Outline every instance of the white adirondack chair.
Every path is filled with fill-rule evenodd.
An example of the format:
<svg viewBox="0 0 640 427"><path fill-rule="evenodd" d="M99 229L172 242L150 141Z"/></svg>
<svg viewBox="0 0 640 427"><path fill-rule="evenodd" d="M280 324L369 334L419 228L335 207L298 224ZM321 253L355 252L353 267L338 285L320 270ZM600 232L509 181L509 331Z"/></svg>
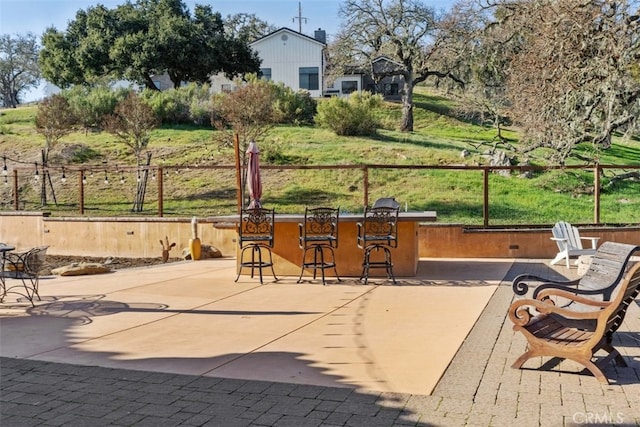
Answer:
<svg viewBox="0 0 640 427"><path fill-rule="evenodd" d="M550 238L557 243L559 251L550 264L555 264L564 258L568 269L570 266L569 261L571 257L576 257L582 255L592 255L596 253L597 245L599 237L581 237L577 228L566 222L562 221L555 224L552 230L553 237ZM591 240L591 248L583 248L582 240ZM577 265L578 260L575 261Z"/></svg>

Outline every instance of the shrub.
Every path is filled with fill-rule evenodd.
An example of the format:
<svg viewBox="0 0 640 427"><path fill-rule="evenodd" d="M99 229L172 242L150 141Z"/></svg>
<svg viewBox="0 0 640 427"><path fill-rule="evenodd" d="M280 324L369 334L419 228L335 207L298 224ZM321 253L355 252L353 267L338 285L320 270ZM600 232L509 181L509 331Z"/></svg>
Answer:
<svg viewBox="0 0 640 427"><path fill-rule="evenodd" d="M180 100L176 89L171 89L163 91L158 91L145 89L141 94L145 103L150 106L156 117L164 124L176 124L189 122L188 105L186 105Z"/></svg>
<svg viewBox="0 0 640 427"><path fill-rule="evenodd" d="M274 85L276 100L273 107L278 111L280 117L279 122L293 124L297 125L312 124L314 116L317 111L317 104L315 100L311 98L310 94L305 91L295 92L290 88L281 83L277 84L270 83Z"/></svg>
<svg viewBox="0 0 640 427"><path fill-rule="evenodd" d="M200 125L208 123L211 115L211 107L209 89L209 85L199 85L193 83L179 88L162 91L144 90L141 95L147 104L151 107L155 114L163 124L196 124Z"/></svg>
<svg viewBox="0 0 640 427"><path fill-rule="evenodd" d="M99 127L105 117L113 113L118 102L125 98L128 90L124 88L114 90L107 86L100 86L89 88L78 85L70 89L64 90L61 94L67 101L79 125L86 129Z"/></svg>
<svg viewBox="0 0 640 427"><path fill-rule="evenodd" d="M347 98L341 98L337 97L328 99L318 104L318 112L315 117L315 121L319 126L331 129L338 135L346 136L365 135L373 135L381 125L380 121L376 118L375 109L382 107L382 96L378 94L374 95L368 92L354 92Z"/></svg>

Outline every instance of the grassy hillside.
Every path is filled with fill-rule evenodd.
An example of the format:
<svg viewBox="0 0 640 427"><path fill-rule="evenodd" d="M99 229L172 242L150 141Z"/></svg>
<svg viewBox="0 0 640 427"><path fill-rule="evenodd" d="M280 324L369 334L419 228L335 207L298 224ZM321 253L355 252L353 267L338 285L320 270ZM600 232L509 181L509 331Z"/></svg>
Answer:
<svg viewBox="0 0 640 427"><path fill-rule="evenodd" d="M259 141L262 164L271 166L310 165L477 165L489 163L483 152L490 149L496 131L457 119L451 111L451 101L423 90L416 92L415 132L408 134L392 130L400 115L399 104L389 104L381 115L385 126L375 138L339 137L327 130L310 127L280 126L272 130L264 141ZM40 161L44 138L35 132L34 123L36 107L3 110L0 120L0 155L7 158L9 174L6 185L0 185L1 209L13 210L12 169L19 170L20 209L50 211L54 215L77 215L79 199L79 168L86 169L85 200L85 216L129 215L135 191L137 173L132 167L136 162L125 146L109 134L77 132L64 137L51 155L50 164L59 166L50 171L56 204L49 189L48 206L40 206L40 184L34 181L35 163ZM213 143L211 129L199 127L159 128L153 132L149 149L152 154L152 166L164 166L163 187L165 216L203 216L233 213L236 207L236 180L233 149ZM490 224L549 224L561 219L579 223L593 222L593 175L591 171L568 170L537 173L530 179L521 178L516 172L507 178L494 173L490 177ZM368 176L370 200L385 196L394 196L410 210L437 210L440 221L482 225L482 171L420 170L415 169L371 169ZM282 212L301 212L305 205L334 205L345 211L361 211L363 204L363 171L358 169L301 170L263 168L263 203ZM603 191L601 221L609 223L640 223L640 193L637 182L625 181ZM602 156L602 164L640 164L640 147L636 144L617 143ZM143 215L156 215L158 206L157 180L150 179ZM538 152L528 160L534 164L543 164L545 152ZM607 171L602 186L608 186L610 176L621 171ZM507 131L507 137L517 142L517 132ZM468 150L469 156L461 157L462 150ZM227 166L227 169L210 169L214 166ZM61 181L63 171L67 180Z"/></svg>

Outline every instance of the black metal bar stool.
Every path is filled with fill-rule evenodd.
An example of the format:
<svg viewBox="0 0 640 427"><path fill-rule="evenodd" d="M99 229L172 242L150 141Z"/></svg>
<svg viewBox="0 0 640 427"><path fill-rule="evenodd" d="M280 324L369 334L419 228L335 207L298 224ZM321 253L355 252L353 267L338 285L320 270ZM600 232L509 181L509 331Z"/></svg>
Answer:
<svg viewBox="0 0 640 427"><path fill-rule="evenodd" d="M364 217L362 222L357 223L357 244L359 248L363 249L364 255L360 280L364 280L367 285L370 269L385 269L388 277L396 284L395 277L393 273L393 266L390 248L396 248L398 243L397 223L399 212L399 206L381 206L379 207L365 207ZM374 255L375 260L372 261L372 254L379 252L383 252L383 259L378 255Z"/></svg>
<svg viewBox="0 0 640 427"><path fill-rule="evenodd" d="M315 280L317 276L317 271L321 270L322 282L326 286L325 269L333 269L337 280L341 281L337 273L334 249L338 247L338 232L339 208L319 207L317 208L305 208L304 223L299 223L299 246L303 250L301 270L298 283L301 282L305 269L313 269L313 279ZM308 252L312 252L311 257L308 257Z"/></svg>
<svg viewBox="0 0 640 427"><path fill-rule="evenodd" d="M251 276L253 279L255 270L258 270L261 285L263 282L263 268L270 268L276 282L278 279L273 268L272 251L274 240L274 229L275 211L271 209L259 208L242 209L238 227L238 241L241 251L237 276L235 280L237 283L243 268L251 268ZM245 254L250 251L250 259L245 260ZM263 258L263 252L266 252L268 259Z"/></svg>

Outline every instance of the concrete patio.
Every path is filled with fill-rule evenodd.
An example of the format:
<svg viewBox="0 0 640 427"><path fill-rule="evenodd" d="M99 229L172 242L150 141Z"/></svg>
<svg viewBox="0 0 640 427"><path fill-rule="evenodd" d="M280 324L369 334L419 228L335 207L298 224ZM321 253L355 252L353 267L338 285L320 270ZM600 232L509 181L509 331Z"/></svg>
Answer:
<svg viewBox="0 0 640 427"><path fill-rule="evenodd" d="M365 286L352 278L322 286L320 282L296 284L296 276L263 285L245 275L235 284L235 259L216 259L118 271L106 275L42 278L41 299L34 308L17 299L0 305L0 340L2 403L0 423L8 425L420 425L566 425L587 423L587 417L633 425L640 423L640 308L634 304L615 339L630 367L606 369L616 384L602 385L576 365L566 361L551 370L536 370L542 363L531 362L521 371L508 367L525 348L524 338L514 335L505 314L513 296L509 283L516 274L528 272L573 276L576 272L538 260L490 259L422 259L417 277L400 278L398 287L379 279Z"/></svg>

